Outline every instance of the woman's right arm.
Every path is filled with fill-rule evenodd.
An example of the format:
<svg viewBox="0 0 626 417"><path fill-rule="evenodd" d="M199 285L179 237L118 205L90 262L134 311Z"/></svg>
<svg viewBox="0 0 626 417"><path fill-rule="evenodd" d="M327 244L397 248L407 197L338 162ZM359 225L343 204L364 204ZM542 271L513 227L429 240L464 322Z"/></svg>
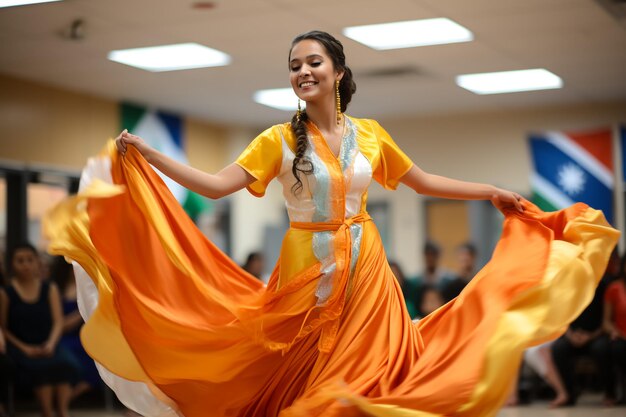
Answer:
<svg viewBox="0 0 626 417"><path fill-rule="evenodd" d="M143 139L124 130L116 139L116 145L119 152L124 156L128 145L135 146L148 162L164 174L184 187L192 191L212 199L220 198L240 190L255 181L254 177L234 162L215 174L210 174L175 160L147 145Z"/></svg>

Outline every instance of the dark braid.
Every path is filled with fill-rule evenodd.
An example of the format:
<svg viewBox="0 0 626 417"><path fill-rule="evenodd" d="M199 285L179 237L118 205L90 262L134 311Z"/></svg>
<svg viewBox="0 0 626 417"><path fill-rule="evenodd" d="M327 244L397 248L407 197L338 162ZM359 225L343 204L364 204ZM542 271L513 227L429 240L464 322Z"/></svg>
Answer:
<svg viewBox="0 0 626 417"><path fill-rule="evenodd" d="M323 45L330 58L332 59L335 70L344 73L339 85L339 92L341 100L341 112L344 113L351 100L352 96L356 91L356 85L353 80L352 72L345 62L345 57L342 43L328 33L320 31L312 31L297 36L292 42L292 49L299 42L307 39L314 40ZM296 183L292 187L292 193L297 194L304 188L299 174L303 173L306 175L313 173L313 165L311 161L304 156L308 145L307 127L305 123L308 119L306 111L302 111L298 122L297 118L297 114L293 116L291 123L291 127L297 139L296 150L295 156L292 167L293 174L296 179Z"/></svg>
<svg viewBox="0 0 626 417"><path fill-rule="evenodd" d="M300 173L304 173L306 175L313 173L313 164L309 159L304 157L308 144L307 130L305 122L309 119L306 111L302 111L299 122L297 115L293 115L291 123L291 127L297 139L295 156L292 167L292 172L297 181L292 187L292 192L297 195L303 187L300 177Z"/></svg>

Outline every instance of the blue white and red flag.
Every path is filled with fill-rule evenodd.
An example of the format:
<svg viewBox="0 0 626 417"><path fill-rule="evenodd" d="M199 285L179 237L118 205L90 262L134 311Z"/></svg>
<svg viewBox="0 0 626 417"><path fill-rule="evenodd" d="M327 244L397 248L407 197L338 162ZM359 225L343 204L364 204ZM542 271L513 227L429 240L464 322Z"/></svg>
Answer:
<svg viewBox="0 0 626 417"><path fill-rule="evenodd" d="M530 145L533 167L531 178L531 186L533 193L533 202L545 211L552 211L564 208L576 202L583 202L597 209L602 210L608 221L612 223L614 218L613 199L614 189L612 132L610 128L585 132L565 132L551 131L530 135Z"/></svg>

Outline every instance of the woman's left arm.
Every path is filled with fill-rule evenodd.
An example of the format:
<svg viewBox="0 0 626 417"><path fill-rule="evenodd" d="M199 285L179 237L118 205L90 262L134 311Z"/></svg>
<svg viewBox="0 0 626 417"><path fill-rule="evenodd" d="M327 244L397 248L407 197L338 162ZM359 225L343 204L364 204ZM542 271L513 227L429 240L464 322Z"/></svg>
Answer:
<svg viewBox="0 0 626 417"><path fill-rule="evenodd" d="M61 336L63 328L63 315L61 297L58 289L56 285L50 285L49 294L49 301L52 318L52 328L49 336L43 346L44 355L48 356L52 355Z"/></svg>
<svg viewBox="0 0 626 417"><path fill-rule="evenodd" d="M465 200L490 200L495 207L502 211L513 208L521 212L523 211L522 197L517 193L495 187L491 185L485 184L462 181L428 173L424 171L415 165L413 165L400 181L420 194L443 198Z"/></svg>

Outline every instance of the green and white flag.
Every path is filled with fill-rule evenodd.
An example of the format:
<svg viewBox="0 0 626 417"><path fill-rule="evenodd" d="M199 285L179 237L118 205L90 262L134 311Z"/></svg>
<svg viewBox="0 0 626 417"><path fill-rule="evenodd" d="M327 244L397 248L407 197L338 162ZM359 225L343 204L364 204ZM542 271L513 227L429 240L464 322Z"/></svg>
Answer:
<svg viewBox="0 0 626 417"><path fill-rule="evenodd" d="M183 163L188 163L183 143L182 120L180 116L170 114L127 103L122 103L120 108L122 129L126 129L130 132L141 137L154 148L176 160ZM184 208L191 218L195 221L202 212L212 209L210 202L205 198L184 188L155 169L155 171L159 174L175 197Z"/></svg>

